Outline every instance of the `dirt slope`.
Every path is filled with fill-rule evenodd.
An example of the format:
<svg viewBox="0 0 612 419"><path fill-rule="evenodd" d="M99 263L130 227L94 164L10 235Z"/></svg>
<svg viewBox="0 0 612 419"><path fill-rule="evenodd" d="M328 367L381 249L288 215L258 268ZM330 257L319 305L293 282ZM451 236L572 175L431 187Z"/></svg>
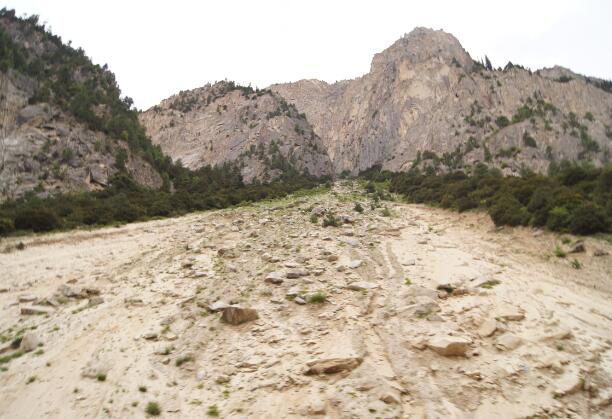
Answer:
<svg viewBox="0 0 612 419"><path fill-rule="evenodd" d="M0 418L115 418L144 417L147 402L159 402L162 417L203 417L218 410L221 417L271 418L325 415L330 418L403 418L610 417L612 413L612 307L609 302L612 281L610 256L593 256L596 251L610 252L611 245L590 239L585 242L586 251L561 259L551 255L559 238L525 229L497 231L483 214L456 214L414 205L388 203L392 217L385 217L349 183L329 193L90 232L77 232L13 239L0 243L0 328L5 356L14 352L9 341L26 327L43 345L0 366ZM208 308L217 299L257 310L258 319L238 325L226 324ZM311 213L325 209L349 216L354 223L327 229L310 222ZM309 300L320 290L328 296L325 304L295 302ZM47 315L19 314L24 307L49 310ZM18 300L49 299L57 308ZM364 214L352 211L355 199L364 203ZM584 266L579 271L569 266L574 257ZM11 248L21 239L25 250Z"/></svg>

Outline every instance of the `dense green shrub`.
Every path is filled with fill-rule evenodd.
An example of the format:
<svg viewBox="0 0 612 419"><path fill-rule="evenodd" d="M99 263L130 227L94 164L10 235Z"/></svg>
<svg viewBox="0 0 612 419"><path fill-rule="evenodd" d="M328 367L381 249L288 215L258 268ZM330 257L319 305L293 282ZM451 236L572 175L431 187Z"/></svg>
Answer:
<svg viewBox="0 0 612 419"><path fill-rule="evenodd" d="M505 116L501 116L495 119L497 120L495 121L499 128L503 128L509 125L510 125L510 120Z"/></svg>
<svg viewBox="0 0 612 419"><path fill-rule="evenodd" d="M529 214L526 208L512 195L509 194L500 196L488 210L488 214L490 215L496 226L507 225L511 226L526 225L529 221Z"/></svg>
<svg viewBox="0 0 612 419"><path fill-rule="evenodd" d="M35 232L39 232L50 231L59 227L60 222L56 214L48 209L40 208L28 208L16 214L14 221L15 228L21 230L31 230Z"/></svg>
<svg viewBox="0 0 612 419"><path fill-rule="evenodd" d="M527 171L523 177L502 177L499 171L482 164L473 167L471 177L460 171L441 175L424 174L416 167L407 172L387 175L390 180L390 191L404 195L410 202L431 204L462 211L477 208L486 209L496 225L522 225L545 226L551 230L579 234L590 234L598 232L610 232L612 225L612 164L602 168L596 168L592 165L562 162L551 164L550 176L536 175Z"/></svg>
<svg viewBox="0 0 612 419"><path fill-rule="evenodd" d="M13 232L15 228L14 229L14 224L12 219L6 218L0 218L0 236L4 235L8 235L8 234Z"/></svg>

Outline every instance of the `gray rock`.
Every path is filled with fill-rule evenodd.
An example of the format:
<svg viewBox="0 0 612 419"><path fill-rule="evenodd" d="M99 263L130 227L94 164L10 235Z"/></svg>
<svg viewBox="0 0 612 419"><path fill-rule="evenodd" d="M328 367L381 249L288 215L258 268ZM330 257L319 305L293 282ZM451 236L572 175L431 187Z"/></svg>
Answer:
<svg viewBox="0 0 612 419"><path fill-rule="evenodd" d="M38 335L31 331L24 333L19 348L25 352L29 352L35 350L41 343L40 339L39 339Z"/></svg>
<svg viewBox="0 0 612 419"><path fill-rule="evenodd" d="M271 283L274 284L280 284L284 282L284 279L282 273L278 272L270 272L265 278L265 282Z"/></svg>
<svg viewBox="0 0 612 419"><path fill-rule="evenodd" d="M365 291L374 289L379 288L379 285L374 283L363 281L357 281L359 282L354 282L348 285L347 288L351 290L358 291Z"/></svg>

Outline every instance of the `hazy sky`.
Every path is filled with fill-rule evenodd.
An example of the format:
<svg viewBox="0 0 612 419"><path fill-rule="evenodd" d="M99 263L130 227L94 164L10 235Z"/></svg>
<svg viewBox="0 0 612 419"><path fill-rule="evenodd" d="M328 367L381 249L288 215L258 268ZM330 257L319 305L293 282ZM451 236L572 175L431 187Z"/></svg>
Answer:
<svg viewBox="0 0 612 419"><path fill-rule="evenodd" d="M108 65L115 74L124 94L133 98L137 107L148 108L171 94L226 78L259 87L306 78L318 78L330 82L360 76L368 71L373 54L383 50L404 34L419 26L442 29L455 35L474 59L487 54L496 67L511 61L533 69L560 64L580 73L612 79L612 0L517 0L498 2L487 0L461 1L394 1L270 0L162 1L6 0L1 3L21 14L37 14L65 41L72 40L75 47L82 46L95 63Z"/></svg>

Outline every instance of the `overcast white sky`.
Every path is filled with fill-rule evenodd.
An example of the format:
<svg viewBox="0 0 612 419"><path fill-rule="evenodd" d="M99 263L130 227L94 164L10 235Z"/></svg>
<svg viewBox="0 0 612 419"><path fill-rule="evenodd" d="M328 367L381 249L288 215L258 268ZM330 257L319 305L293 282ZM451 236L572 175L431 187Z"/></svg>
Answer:
<svg viewBox="0 0 612 419"><path fill-rule="evenodd" d="M115 74L124 94L133 98L137 107L146 109L171 94L226 78L259 87L306 78L317 78L330 82L360 76L368 71L373 54L383 50L404 34L419 26L442 29L455 35L472 57L479 58L487 54L496 67L511 61L533 69L560 64L580 73L612 79L612 0L514 0L499 2L488 0L460 1L412 0L396 1L269 0L163 1L6 0L1 3L21 14L38 14L64 41L73 40L73 46L81 46L96 64L107 63Z"/></svg>

